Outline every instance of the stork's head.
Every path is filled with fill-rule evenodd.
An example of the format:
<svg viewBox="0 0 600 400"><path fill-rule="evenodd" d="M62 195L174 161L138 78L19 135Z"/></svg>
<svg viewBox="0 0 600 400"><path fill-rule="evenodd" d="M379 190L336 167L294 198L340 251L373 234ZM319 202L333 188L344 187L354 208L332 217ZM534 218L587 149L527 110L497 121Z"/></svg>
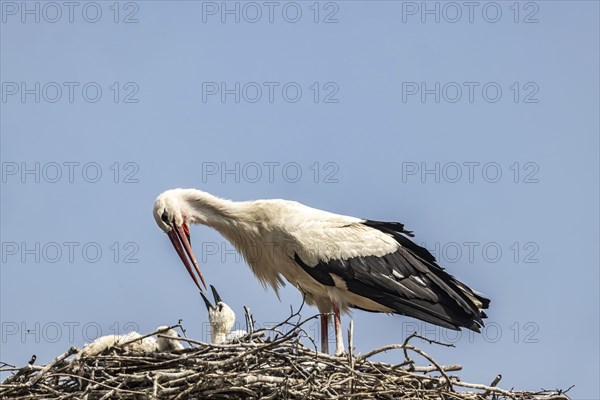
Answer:
<svg viewBox="0 0 600 400"><path fill-rule="evenodd" d="M180 194L181 190L176 189L163 192L155 201L153 213L155 219L158 225L169 237L172 243L188 272L201 292L203 290L191 266L192 264L205 289L206 285L190 243L189 214L188 206Z"/></svg>
<svg viewBox="0 0 600 400"><path fill-rule="evenodd" d="M230 332L235 323L235 314L231 308L225 303L222 300L215 288L211 285L211 289L214 297L215 305L213 306L206 296L202 293L201 293L209 314L209 320L211 327L212 339L213 343L220 342L219 338L222 337Z"/></svg>

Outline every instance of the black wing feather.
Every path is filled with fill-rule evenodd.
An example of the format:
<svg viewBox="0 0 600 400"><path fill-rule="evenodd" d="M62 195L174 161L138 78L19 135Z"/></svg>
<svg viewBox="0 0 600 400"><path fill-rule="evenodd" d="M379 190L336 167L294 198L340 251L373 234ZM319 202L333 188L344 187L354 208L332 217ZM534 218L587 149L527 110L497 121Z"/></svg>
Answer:
<svg viewBox="0 0 600 400"><path fill-rule="evenodd" d="M363 224L393 236L401 246L397 251L380 257L376 256L355 257L348 259L334 259L327 262L322 261L313 267L306 265L296 253L295 262L317 281L326 286L335 286L332 273L343 279L349 291L392 309L396 313L413 317L441 326L452 329L463 327L479 332L486 314L481 310L488 307L489 301L447 273L437 264L433 255L423 247L419 246L406 237L413 234L405 230L402 224L366 220ZM480 309L472 299L476 299L482 304Z"/></svg>

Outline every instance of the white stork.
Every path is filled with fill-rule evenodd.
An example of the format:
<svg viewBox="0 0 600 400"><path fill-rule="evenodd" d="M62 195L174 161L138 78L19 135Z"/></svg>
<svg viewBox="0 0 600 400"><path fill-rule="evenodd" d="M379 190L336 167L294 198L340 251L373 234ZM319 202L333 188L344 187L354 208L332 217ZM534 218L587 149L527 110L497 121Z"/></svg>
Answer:
<svg viewBox="0 0 600 400"><path fill-rule="evenodd" d="M247 331L241 330L231 331L235 323L236 317L232 309L225 303L222 300L215 288L211 285L211 289L214 297L215 305L213 306L204 293L200 292L207 308L209 316L209 320L211 331L211 344L220 344L233 341L246 335Z"/></svg>
<svg viewBox="0 0 600 400"><path fill-rule="evenodd" d="M347 312L349 307L375 312L394 313L414 317L449 329L458 330L463 327L479 332L490 301L447 273L439 266L430 252L412 242L408 237L415 236L400 223L368 220L336 214L308 207L295 201L278 200L264 200L237 202L220 198L196 189L174 189L163 192L155 201L153 213L158 226L166 232L192 278L202 293L202 288L192 269L192 264L201 282L206 286L190 244L189 223L200 224L214 228L235 246L244 257L255 275L264 286L270 285L278 295L278 288L285 285L284 278L304 293L307 304L316 305L321 313L321 346L323 352L328 353L328 315L333 311L336 341L336 355L344 352L341 328L340 312Z"/></svg>

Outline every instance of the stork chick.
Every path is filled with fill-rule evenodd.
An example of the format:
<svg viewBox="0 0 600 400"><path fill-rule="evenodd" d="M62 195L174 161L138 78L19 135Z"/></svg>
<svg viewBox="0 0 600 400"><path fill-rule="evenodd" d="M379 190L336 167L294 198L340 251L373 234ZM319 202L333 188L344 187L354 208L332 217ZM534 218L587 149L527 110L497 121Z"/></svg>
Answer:
<svg viewBox="0 0 600 400"><path fill-rule="evenodd" d="M157 332L165 331L158 334L156 341L156 351L163 352L168 352L180 350L184 348L179 340L179 336L177 332L173 329L171 329L167 326L161 326L156 329Z"/></svg>
<svg viewBox="0 0 600 400"><path fill-rule="evenodd" d="M246 335L247 331L241 330L231 331L235 323L236 318L234 312L227 304L223 302L219 294L212 285L210 287L212 291L215 303L214 307L204 294L205 293L200 292L207 308L209 316L209 320L211 331L211 344L220 344L230 342Z"/></svg>
<svg viewBox="0 0 600 400"><path fill-rule="evenodd" d="M86 344L76 357L77 359L87 357L98 355L107 349L113 347L118 347L129 352L135 352L146 353L159 351L166 352L183 349L183 345L176 338L180 337L173 329L168 329L168 326L159 326L155 331L167 330L159 335L167 336L171 338L160 337L156 338L151 336L132 342L132 340L140 338L142 336L136 331L121 335L108 335L97 338L92 343Z"/></svg>

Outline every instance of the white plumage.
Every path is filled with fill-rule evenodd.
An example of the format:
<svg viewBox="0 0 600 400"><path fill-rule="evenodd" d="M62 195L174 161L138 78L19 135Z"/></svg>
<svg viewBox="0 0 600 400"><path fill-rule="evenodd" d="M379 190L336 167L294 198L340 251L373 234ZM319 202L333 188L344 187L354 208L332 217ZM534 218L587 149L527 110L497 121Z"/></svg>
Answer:
<svg viewBox="0 0 600 400"><path fill-rule="evenodd" d="M271 286L276 292L288 281L305 294L307 303L316 305L323 315L321 321L322 351L327 352L327 314L333 312L336 331L336 354L344 352L339 314L351 307L377 312L395 313L411 316L452 329L463 327L478 331L486 314L481 310L487 308L489 301L445 272L437 265L434 257L425 249L412 242L408 237L413 235L401 223L373 221L336 214L312 208L293 201L279 200L265 200L238 202L222 199L196 189L173 189L160 194L154 203L154 217L160 228L167 233L198 288L203 291L191 266L204 284L204 280L190 244L189 223L202 224L214 228L230 241L245 258L256 277L265 285Z"/></svg>
<svg viewBox="0 0 600 400"><path fill-rule="evenodd" d="M168 329L168 326L161 326L156 329L157 332L159 332L156 341L156 350L160 352L168 352L180 350L184 348L182 344L179 339L179 334L173 329ZM168 337L162 337L166 335Z"/></svg>
<svg viewBox="0 0 600 400"><path fill-rule="evenodd" d="M219 344L231 342L246 335L247 331L241 330L231 331L235 323L236 319L235 313L233 311L226 303L224 303L215 288L211 284L211 289L214 297L215 305L213 306L206 296L201 292L202 296L207 308L209 316L209 320L211 331L211 344Z"/></svg>

